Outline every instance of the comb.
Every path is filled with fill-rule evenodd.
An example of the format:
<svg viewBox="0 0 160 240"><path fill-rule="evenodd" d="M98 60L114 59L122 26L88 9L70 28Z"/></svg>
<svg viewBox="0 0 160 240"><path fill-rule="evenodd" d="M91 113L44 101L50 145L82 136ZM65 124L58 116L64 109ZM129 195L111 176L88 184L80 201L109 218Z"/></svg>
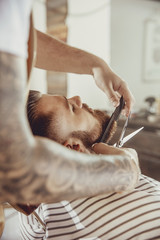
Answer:
<svg viewBox="0 0 160 240"><path fill-rule="evenodd" d="M121 112L125 105L125 100L124 102L123 95L120 99L120 103L118 107L117 106L114 112L113 112L108 123L106 125L104 133L103 133L101 138L99 142L106 142L106 138L107 139L110 132L110 130L114 121L117 121L121 113Z"/></svg>

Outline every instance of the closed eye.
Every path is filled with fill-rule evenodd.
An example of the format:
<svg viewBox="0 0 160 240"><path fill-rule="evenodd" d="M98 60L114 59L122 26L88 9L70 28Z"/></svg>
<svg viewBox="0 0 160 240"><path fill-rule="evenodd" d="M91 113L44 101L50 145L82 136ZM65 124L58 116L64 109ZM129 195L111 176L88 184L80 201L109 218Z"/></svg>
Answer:
<svg viewBox="0 0 160 240"><path fill-rule="evenodd" d="M74 112L75 111L75 107L72 103L72 111Z"/></svg>

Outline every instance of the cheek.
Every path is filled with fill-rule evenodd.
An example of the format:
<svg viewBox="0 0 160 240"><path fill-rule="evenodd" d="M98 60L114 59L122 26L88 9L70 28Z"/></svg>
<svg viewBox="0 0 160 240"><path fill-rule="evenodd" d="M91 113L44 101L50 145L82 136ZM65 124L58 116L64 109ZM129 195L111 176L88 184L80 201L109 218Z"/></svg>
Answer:
<svg viewBox="0 0 160 240"><path fill-rule="evenodd" d="M59 114L58 113L55 117L54 115L54 119L52 123L51 129L53 136L55 133L56 139L66 139L66 135L67 137L70 130L69 125L69 124L66 118L63 113Z"/></svg>
<svg viewBox="0 0 160 240"><path fill-rule="evenodd" d="M76 130L86 130L90 124L91 124L90 119L88 115L89 114L85 114L87 113L85 112L80 111L77 115L77 113L75 114L73 119L72 120L72 127L74 128L74 132Z"/></svg>
<svg viewBox="0 0 160 240"><path fill-rule="evenodd" d="M98 123L97 119L96 119L89 113L85 111L81 114L82 115L78 117L79 125L80 126L83 128L82 130L90 131L95 128L95 127Z"/></svg>
<svg viewBox="0 0 160 240"><path fill-rule="evenodd" d="M69 135L74 131L75 131L77 127L76 128L77 124L73 124L75 123L70 119L64 118L66 119L61 119L59 123L58 124L58 130L57 132L60 137L66 140Z"/></svg>

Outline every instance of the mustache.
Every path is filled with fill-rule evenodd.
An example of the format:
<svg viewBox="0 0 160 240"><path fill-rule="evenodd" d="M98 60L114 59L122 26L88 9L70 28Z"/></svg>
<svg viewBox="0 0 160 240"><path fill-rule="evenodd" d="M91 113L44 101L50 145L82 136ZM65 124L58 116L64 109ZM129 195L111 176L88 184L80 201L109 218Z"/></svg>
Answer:
<svg viewBox="0 0 160 240"><path fill-rule="evenodd" d="M82 106L83 109L90 113L95 117L102 120L103 119L105 119L106 124L110 119L110 116L102 111L103 110L94 109L90 108L86 103L83 103Z"/></svg>
<svg viewBox="0 0 160 240"><path fill-rule="evenodd" d="M93 115L95 111L91 108L85 103L83 103L82 106L83 109L87 111Z"/></svg>

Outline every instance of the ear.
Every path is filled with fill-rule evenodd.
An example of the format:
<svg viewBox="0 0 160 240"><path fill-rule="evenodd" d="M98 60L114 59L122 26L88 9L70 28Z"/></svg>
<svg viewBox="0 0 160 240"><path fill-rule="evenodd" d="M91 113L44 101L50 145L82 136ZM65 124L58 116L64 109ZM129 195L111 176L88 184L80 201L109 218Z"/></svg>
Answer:
<svg viewBox="0 0 160 240"><path fill-rule="evenodd" d="M81 152L86 152L86 149L81 140L80 140L76 138L69 138L69 139L65 141L63 145L68 148Z"/></svg>

